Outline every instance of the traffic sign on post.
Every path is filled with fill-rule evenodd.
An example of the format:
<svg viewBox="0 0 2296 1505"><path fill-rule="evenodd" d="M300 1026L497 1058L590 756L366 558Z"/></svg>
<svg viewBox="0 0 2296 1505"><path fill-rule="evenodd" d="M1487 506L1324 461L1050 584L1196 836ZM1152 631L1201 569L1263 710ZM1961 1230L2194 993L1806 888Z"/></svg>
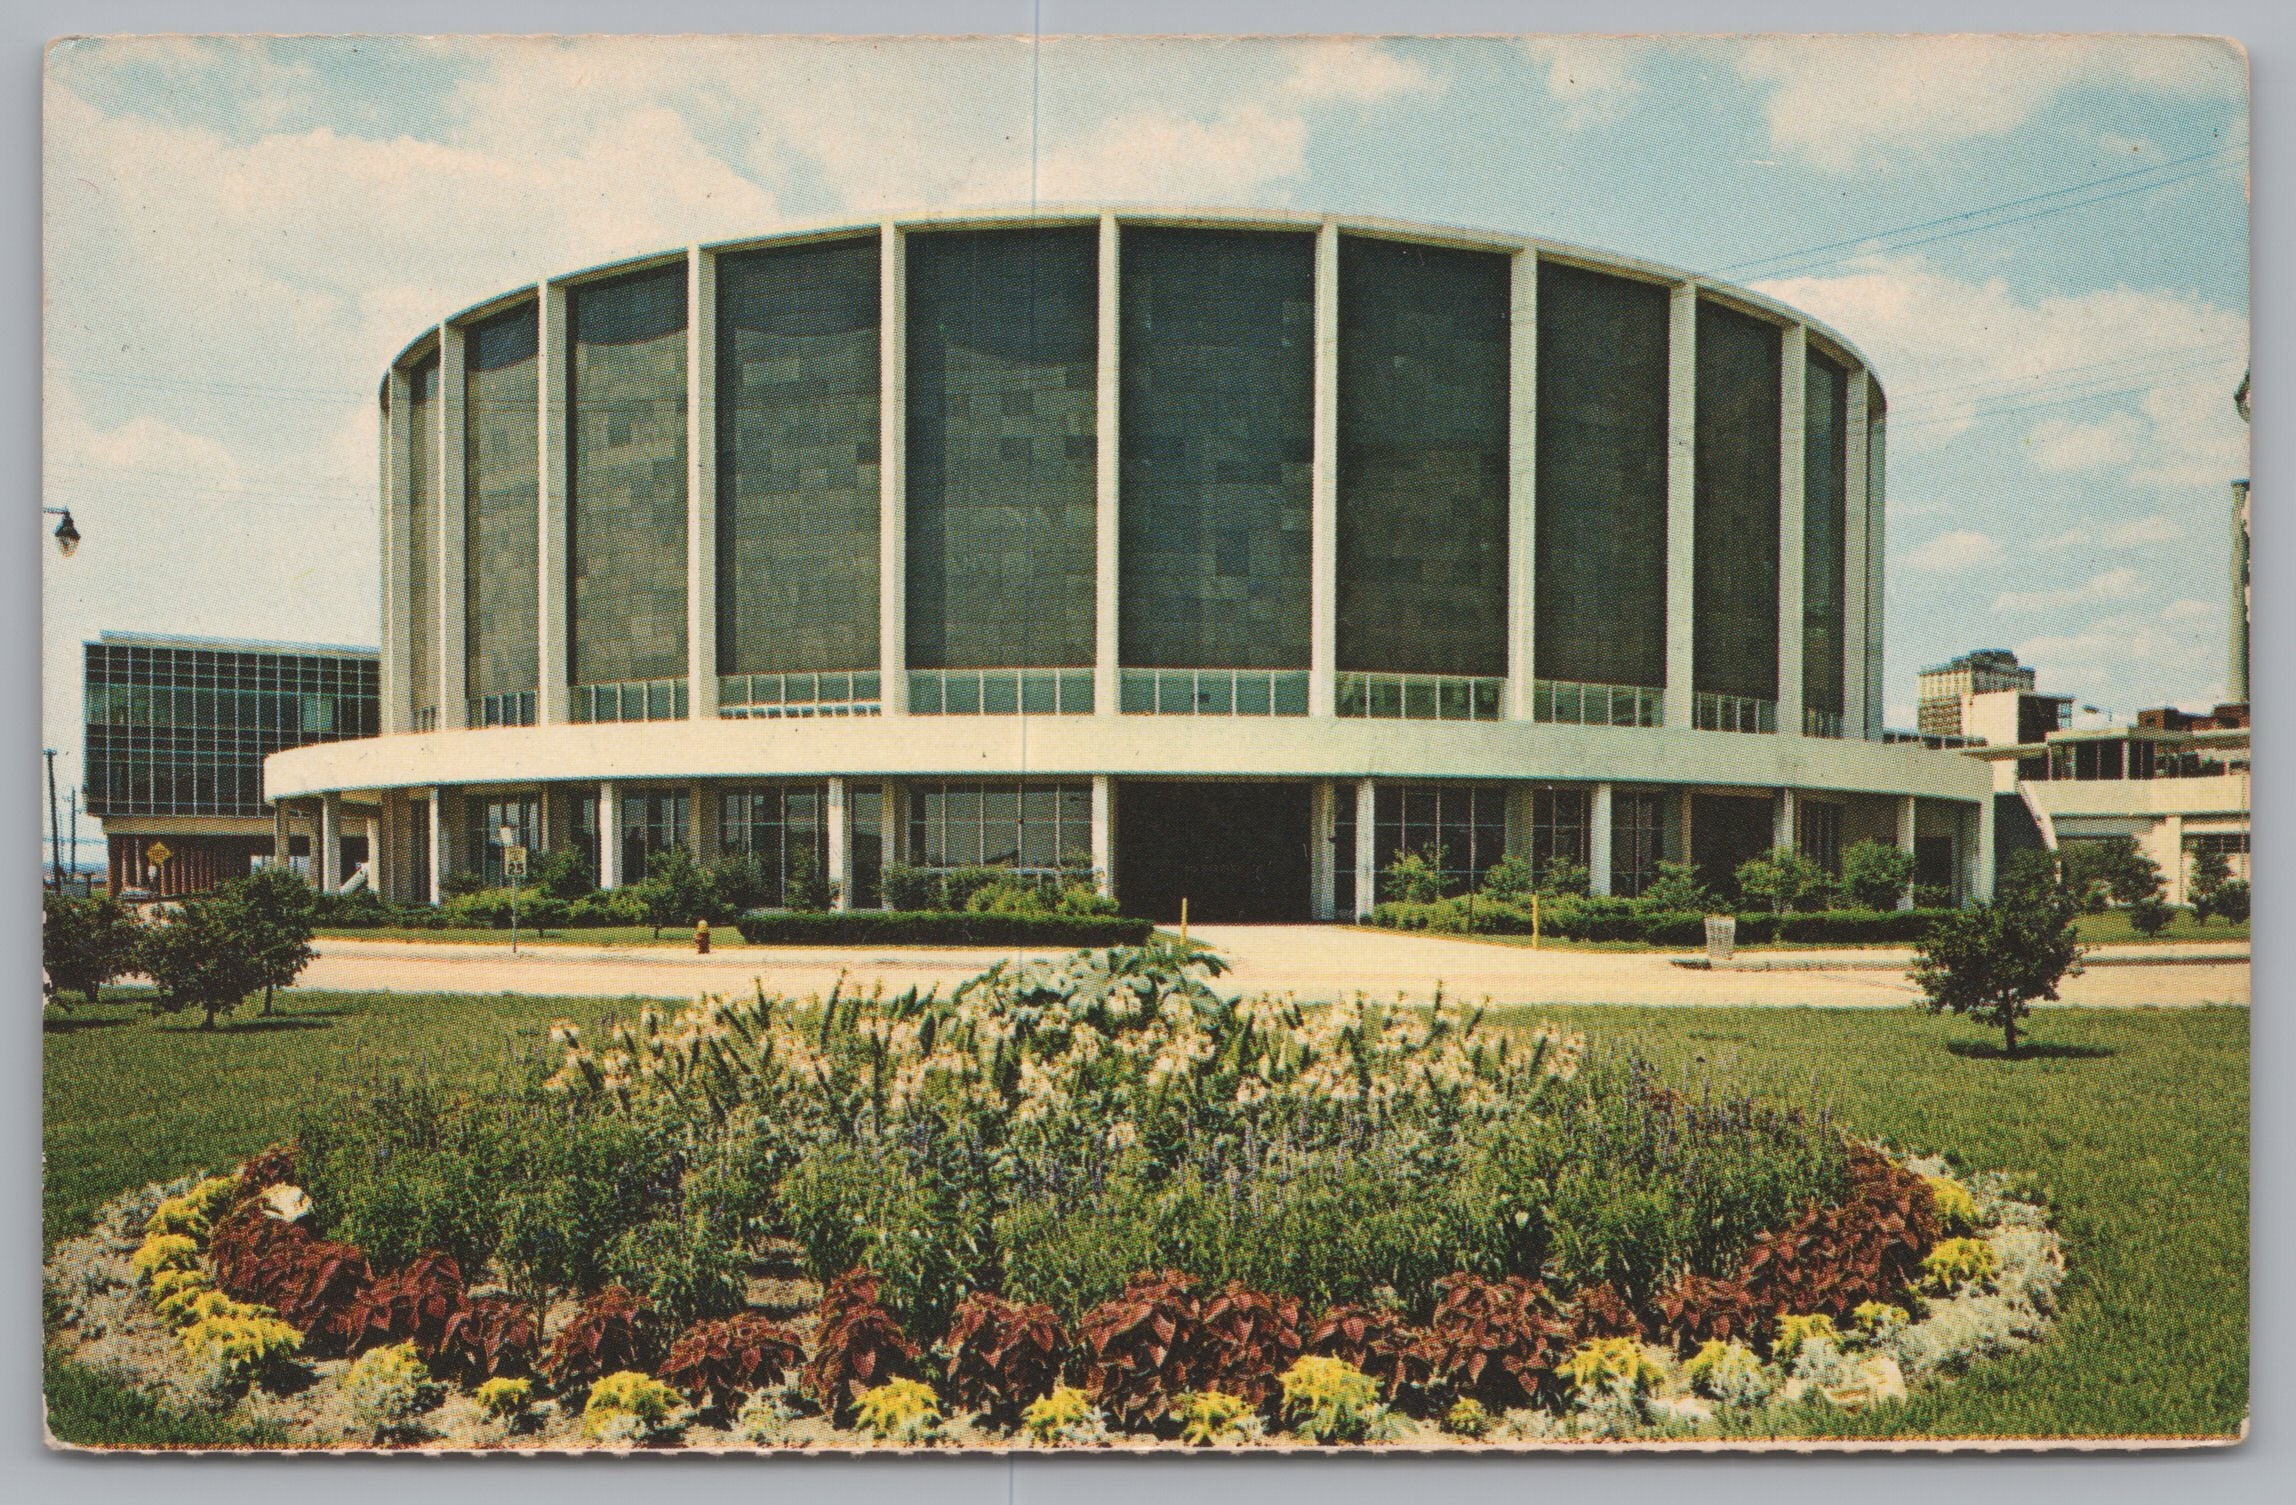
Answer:
<svg viewBox="0 0 2296 1505"><path fill-rule="evenodd" d="M504 872L507 877L521 879L528 875L528 848L522 845L514 845L506 848L504 855Z"/></svg>

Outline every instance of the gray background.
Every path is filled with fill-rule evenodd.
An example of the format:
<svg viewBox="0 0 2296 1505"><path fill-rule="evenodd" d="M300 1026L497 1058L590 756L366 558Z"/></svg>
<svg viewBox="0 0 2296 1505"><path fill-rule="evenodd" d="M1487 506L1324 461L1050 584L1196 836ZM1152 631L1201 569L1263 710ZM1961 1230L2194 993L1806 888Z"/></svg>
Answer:
<svg viewBox="0 0 2296 1505"><path fill-rule="evenodd" d="M2253 1438L2240 1448L2133 1455L1393 1459L1247 1458L883 1460L426 1460L134 1459L45 1454L39 1424L38 1020L33 991L40 729L37 724L39 572L48 544L30 509L39 492L39 49L56 34L171 31L422 32L540 31L1151 32L1385 31L1389 32L1962 30L2183 32L2234 35L2251 50L2256 181L2273 184L2290 117L2274 86L2296 56L2296 23L2285 0L1928 0L1919 6L1784 0L1612 0L1600 5L1510 4L1487 0L1190 0L1151 7L1121 3L861 0L837 6L710 0L394 0L174 0L17 0L0 23L0 180L10 212L0 239L0 413L0 476L13 477L22 530L0 561L0 703L18 706L0 751L21 795L0 805L0 911L14 984L0 1059L0 1228L0 1498L46 1501L406 1501L410 1489L443 1498L614 1500L667 1491L694 1502L804 1494L825 1500L1156 1501L1249 1498L1273 1505L1583 1496L1723 1502L1823 1496L1875 1502L2114 1500L2204 1495L2221 1502L2296 1496L2290 1377L2296 1342L2290 1295L2289 1095L2272 1087L2296 1069L2282 1005L2278 928L2296 909L2274 875L2287 830L2279 797L2291 760L2278 741L2276 708L2288 702L2289 665L2276 654L2291 613L2268 585L2256 595L2254 698L2264 703L2256 825L2268 850L2256 939L2255 1097ZM2286 196L2267 194L2255 210L2256 460L2268 519L2257 535L2254 571L2263 583L2288 579L2296 541L2269 523L2276 425L2291 410L2275 379L2292 341L2275 274L2296 246Z"/></svg>

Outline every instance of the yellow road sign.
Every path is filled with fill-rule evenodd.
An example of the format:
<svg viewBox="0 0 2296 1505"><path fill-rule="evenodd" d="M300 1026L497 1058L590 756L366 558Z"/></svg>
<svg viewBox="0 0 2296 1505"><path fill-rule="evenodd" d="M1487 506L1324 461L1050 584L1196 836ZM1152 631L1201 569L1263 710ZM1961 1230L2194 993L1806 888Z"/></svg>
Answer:
<svg viewBox="0 0 2296 1505"><path fill-rule="evenodd" d="M165 865L173 855L171 850L164 842L154 841L144 849L146 861L152 866L156 867Z"/></svg>

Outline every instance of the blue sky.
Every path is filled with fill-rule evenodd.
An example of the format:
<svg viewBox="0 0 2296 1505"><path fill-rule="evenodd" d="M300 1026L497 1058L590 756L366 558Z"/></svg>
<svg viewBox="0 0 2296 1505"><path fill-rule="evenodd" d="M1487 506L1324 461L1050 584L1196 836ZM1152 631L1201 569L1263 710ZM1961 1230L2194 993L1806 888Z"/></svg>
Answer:
<svg viewBox="0 0 2296 1505"><path fill-rule="evenodd" d="M77 782L79 643L106 627L371 643L377 634L373 389L385 364L425 323L508 286L617 256L836 216L1047 199L1294 207L1477 225L1593 245L1753 283L1829 321L1867 352L1890 395L1887 701L1892 725L1910 722L1915 670L1975 646L2015 647L2054 688L2111 710L2213 701L2224 684L2227 483L2246 469L2246 436L2230 400L2247 358L2246 61L2225 44L2181 39L1191 40L541 40L368 40L88 40L50 52L45 106L46 500L73 507L88 543L47 570L44 716L63 782Z"/></svg>

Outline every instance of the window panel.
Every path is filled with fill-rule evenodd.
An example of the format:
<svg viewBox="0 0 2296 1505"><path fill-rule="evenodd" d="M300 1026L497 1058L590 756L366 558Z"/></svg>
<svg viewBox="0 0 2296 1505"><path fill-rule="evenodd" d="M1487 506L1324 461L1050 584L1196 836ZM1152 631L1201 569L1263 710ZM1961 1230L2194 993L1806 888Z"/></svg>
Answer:
<svg viewBox="0 0 2296 1505"><path fill-rule="evenodd" d="M1694 688L1699 691L1774 701L1777 697L1780 470L1780 333L1776 326L1702 299L1697 307L1694 610Z"/></svg>
<svg viewBox="0 0 2296 1505"><path fill-rule="evenodd" d="M538 684L538 482L536 309L530 304L473 327L466 337L465 396L465 581L467 694L479 698L533 691Z"/></svg>
<svg viewBox="0 0 2296 1505"><path fill-rule="evenodd" d="M1807 383L1804 472L1803 694L1806 707L1838 715L1843 710L1846 669L1846 502L1848 373L1843 367L1813 351L1806 360Z"/></svg>

